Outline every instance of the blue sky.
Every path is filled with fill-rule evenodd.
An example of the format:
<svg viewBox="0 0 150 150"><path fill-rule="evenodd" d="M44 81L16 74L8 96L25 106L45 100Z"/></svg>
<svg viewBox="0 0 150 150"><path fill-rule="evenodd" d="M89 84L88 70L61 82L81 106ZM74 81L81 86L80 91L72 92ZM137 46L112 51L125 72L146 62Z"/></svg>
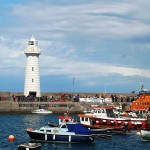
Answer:
<svg viewBox="0 0 150 150"><path fill-rule="evenodd" d="M27 46L27 42L33 34L38 41L41 49L40 64L41 92L97 92L120 93L124 92L129 93L134 90L138 93L140 89L140 84L142 81L146 89L150 89L150 34L150 17L149 13L150 4L150 0L137 0L136 1L127 0L74 0L10 0L0 0L1 5L0 6L0 91L20 92L24 92L24 82L26 59L24 52Z"/></svg>

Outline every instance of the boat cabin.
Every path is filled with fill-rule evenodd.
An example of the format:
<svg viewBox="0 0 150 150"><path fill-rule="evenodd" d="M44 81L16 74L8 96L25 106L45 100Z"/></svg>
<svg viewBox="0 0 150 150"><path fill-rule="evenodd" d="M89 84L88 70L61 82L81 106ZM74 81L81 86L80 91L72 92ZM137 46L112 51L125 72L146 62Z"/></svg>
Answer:
<svg viewBox="0 0 150 150"><path fill-rule="evenodd" d="M80 122L85 125L89 125L89 126L93 124L93 122L91 121L95 120L91 118L102 118L115 117L115 115L113 111L114 108L112 107L96 107L98 108L94 108L93 111L92 109L90 113L83 114L79 114L78 117L80 118Z"/></svg>
<svg viewBox="0 0 150 150"><path fill-rule="evenodd" d="M57 127L45 126L40 128L39 131L40 132L44 133L48 133L55 134L60 132L61 131L63 130L61 129L65 129L65 131L68 130L66 124L64 123L65 124L61 124Z"/></svg>
<svg viewBox="0 0 150 150"><path fill-rule="evenodd" d="M132 105L130 109L133 110L146 110L150 109L150 93L143 93L145 94L140 94L138 98L136 100L132 102Z"/></svg>
<svg viewBox="0 0 150 150"><path fill-rule="evenodd" d="M93 113L94 117L96 117L96 118L100 116L103 117L114 117L113 108L96 108L92 110L91 113Z"/></svg>

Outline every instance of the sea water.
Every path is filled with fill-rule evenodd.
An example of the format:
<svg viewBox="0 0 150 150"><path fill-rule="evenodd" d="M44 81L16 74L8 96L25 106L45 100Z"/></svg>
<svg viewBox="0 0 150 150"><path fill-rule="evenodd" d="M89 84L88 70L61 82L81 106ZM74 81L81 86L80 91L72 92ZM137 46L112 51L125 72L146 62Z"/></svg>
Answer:
<svg viewBox="0 0 150 150"><path fill-rule="evenodd" d="M0 115L0 150L18 150L17 146L22 143L30 142L30 139L28 135L25 130L26 129L30 127L34 128L32 129L39 128L45 125L49 122L58 123L58 116L63 114L50 114L46 115L34 114L22 114L18 115L10 114L3 114L5 115ZM138 131L133 131L125 135L113 135L112 138L108 138L108 139L103 138L95 139L95 141L96 142L87 144L88 143L64 143L66 144L60 143L42 143L42 145L41 150L111 150L140 150L149 150L150 148L150 140L149 142L145 142L141 141L140 136L136 134L137 132ZM16 138L13 142L9 142L8 137L10 136L8 135L12 135ZM71 115L72 118L78 119L77 115L73 114L75 115Z"/></svg>

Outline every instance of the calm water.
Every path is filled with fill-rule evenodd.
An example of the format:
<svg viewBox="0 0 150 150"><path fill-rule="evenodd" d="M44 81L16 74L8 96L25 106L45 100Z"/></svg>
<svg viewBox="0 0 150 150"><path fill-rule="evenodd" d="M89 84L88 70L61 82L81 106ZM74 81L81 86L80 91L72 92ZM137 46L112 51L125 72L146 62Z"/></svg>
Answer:
<svg viewBox="0 0 150 150"><path fill-rule="evenodd" d="M30 127L34 128L38 128L45 125L47 122L51 122L58 123L58 118L59 114L42 115L30 114L24 114L22 115L0 115L0 150L17 150L17 146L22 143L31 141L30 140L30 139L25 131L26 128ZM142 142L139 136L136 135L136 132L132 132L127 135L115 135L110 139L96 139L94 143L90 144L76 144L78 143L70 144L42 143L42 145L41 150L60 150L58 149L65 150L101 150L106 150L110 149L117 150L145 150L149 150L150 148L150 142ZM9 135L11 135L11 134L15 136L15 141L13 142L9 142L8 139ZM77 117L76 115L72 115L72 117Z"/></svg>

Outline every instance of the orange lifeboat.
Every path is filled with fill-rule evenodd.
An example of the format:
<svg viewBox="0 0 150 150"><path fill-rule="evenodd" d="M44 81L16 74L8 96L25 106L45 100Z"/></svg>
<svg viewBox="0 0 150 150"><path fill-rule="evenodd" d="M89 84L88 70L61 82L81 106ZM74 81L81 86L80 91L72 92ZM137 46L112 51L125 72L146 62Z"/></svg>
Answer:
<svg viewBox="0 0 150 150"><path fill-rule="evenodd" d="M149 91L142 89L140 90L142 91L140 91L138 96L136 100L132 102L132 104L129 109L130 110L146 110L150 109L150 91Z"/></svg>

